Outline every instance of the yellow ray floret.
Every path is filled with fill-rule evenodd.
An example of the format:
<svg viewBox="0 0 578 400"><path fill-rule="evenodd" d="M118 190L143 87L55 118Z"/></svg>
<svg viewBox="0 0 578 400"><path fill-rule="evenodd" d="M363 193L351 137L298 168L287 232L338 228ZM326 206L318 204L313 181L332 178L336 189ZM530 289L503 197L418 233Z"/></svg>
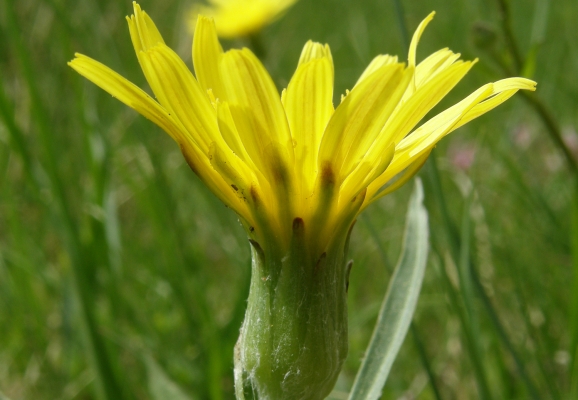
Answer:
<svg viewBox="0 0 578 400"><path fill-rule="evenodd" d="M263 243L273 240L288 245L293 220L298 217L304 221L314 244L324 247L319 237L330 238L339 227L349 226L358 213L377 199L399 188L419 170L438 141L457 128L491 110L521 90L535 90L536 82L521 78L512 78L486 84L458 103L425 122L421 121L470 70L476 61L460 61L460 56L447 49L439 50L418 63L416 57L418 41L434 14L430 14L419 26L411 42L407 65L399 62L397 57L381 54L372 61L337 107L333 105L334 66L329 46L309 41L305 45L287 88L280 94L263 65L249 49L223 51L213 19L204 17L197 18L193 46L194 75L176 53L168 47L150 17L135 3L134 14L128 20L130 33L137 57L156 100L109 68L79 53L69 66L165 130L178 144L192 169L222 201L239 215L251 235L259 237Z"/></svg>

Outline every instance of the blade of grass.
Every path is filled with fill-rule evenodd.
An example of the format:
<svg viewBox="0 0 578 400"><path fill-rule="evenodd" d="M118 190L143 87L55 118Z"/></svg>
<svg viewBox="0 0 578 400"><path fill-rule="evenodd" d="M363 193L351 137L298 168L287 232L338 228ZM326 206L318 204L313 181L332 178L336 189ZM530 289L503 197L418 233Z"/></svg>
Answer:
<svg viewBox="0 0 578 400"><path fill-rule="evenodd" d="M353 400L378 399L394 361L406 335L410 325L420 292L427 261L428 245L428 217L423 202L423 189L420 181L416 180L415 188L410 200L406 223L406 229L400 259L391 280L364 360L355 379L349 399Z"/></svg>
<svg viewBox="0 0 578 400"><path fill-rule="evenodd" d="M511 15L510 8L509 4L507 0L497 0L499 11L501 27L503 32L507 47L513 60L514 64L515 71L521 71L524 64L524 60L519 50L518 45L515 39L513 31L511 25Z"/></svg>

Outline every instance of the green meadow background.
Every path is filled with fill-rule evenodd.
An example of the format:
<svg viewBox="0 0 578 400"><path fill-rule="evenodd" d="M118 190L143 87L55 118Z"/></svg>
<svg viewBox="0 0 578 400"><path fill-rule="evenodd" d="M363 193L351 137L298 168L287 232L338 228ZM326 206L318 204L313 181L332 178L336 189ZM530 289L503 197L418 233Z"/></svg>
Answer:
<svg viewBox="0 0 578 400"><path fill-rule="evenodd" d="M132 47L124 17L133 12L129 0L0 0L0 400L233 399L232 353L246 305L250 267L249 244L234 214L218 202L189 169L175 144L160 129L84 79L66 65L76 51L98 59L148 91ZM336 70L336 98L354 83L372 57L383 52L406 57L410 34L432 9L438 12L419 44L418 59L446 46L468 59L481 59L471 72L435 111L451 105L481 85L508 76L523 75L539 82L535 96L517 95L500 108L462 128L440 143L420 174L430 215L431 249L424 284L413 323L384 390L383 399L578 399L578 198L576 192L578 148L578 2L574 0L302 0L256 38L223 43L226 48L259 44L262 58L280 89L286 86L307 39L330 43ZM390 275L399 254L410 184L375 204L359 218L353 234L350 257L355 259L349 292L350 353L331 399L346 399L371 334ZM142 0L141 6L152 16L168 43L190 64L191 38L185 21L192 3L185 0Z"/></svg>

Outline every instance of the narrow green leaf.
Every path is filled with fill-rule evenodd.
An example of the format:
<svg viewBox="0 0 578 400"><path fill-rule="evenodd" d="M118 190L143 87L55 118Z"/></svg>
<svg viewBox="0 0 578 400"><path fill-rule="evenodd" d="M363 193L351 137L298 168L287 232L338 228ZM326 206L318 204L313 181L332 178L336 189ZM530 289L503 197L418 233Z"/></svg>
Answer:
<svg viewBox="0 0 578 400"><path fill-rule="evenodd" d="M182 389L170 378L156 362L153 358L146 355L144 359L147 367L148 383L148 387L152 400L191 400L191 397L184 393Z"/></svg>
<svg viewBox="0 0 578 400"><path fill-rule="evenodd" d="M422 362L424 369L427 373L433 394L435 399L440 400L442 399L435 377L425 346L424 338L421 335L418 326L413 322L411 322L409 331L413 340L415 347ZM388 259L384 246L381 242L380 236L375 227L370 217L364 214L361 220L367 228L376 245L381 258L381 262L385 264L388 273L392 273L391 263Z"/></svg>
<svg viewBox="0 0 578 400"><path fill-rule="evenodd" d="M390 282L389 287L380 311L374 332L366 353L366 357L356 377L349 399L354 400L363 400L378 399L392 366L409 328L421 288L428 254L428 216L423 203L423 190L421 181L417 178L414 191L410 199L403 244L400 258Z"/></svg>

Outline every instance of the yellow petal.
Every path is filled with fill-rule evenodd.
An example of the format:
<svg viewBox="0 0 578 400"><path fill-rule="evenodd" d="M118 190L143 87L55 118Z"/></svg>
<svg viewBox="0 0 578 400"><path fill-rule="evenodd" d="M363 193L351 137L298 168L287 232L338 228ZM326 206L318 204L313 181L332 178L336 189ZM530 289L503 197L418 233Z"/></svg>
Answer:
<svg viewBox="0 0 578 400"><path fill-rule="evenodd" d="M404 102L400 103L393 116L390 118L380 134L378 140L385 142L393 141L398 144L422 118L436 105L444 98L447 94L465 75L471 68L474 63L458 61L437 75L419 88Z"/></svg>
<svg viewBox="0 0 578 400"><path fill-rule="evenodd" d="M423 166L427 160L431 152L431 150L413 160L411 164L406 169L402 171L398 178L392 183L384 189L380 191L383 185L396 177L394 176L384 178L385 182L383 184L381 180L375 181L368 187L368 191L366 201L363 206L363 210L370 204L382 197L400 188L412 178Z"/></svg>
<svg viewBox="0 0 578 400"><path fill-rule="evenodd" d="M255 219L247 206L247 202L237 195L230 185L212 166L208 157L205 157L194 143L187 143L186 145L180 144L181 151L190 167L201 180L224 204L235 212L252 226L255 222Z"/></svg>
<svg viewBox="0 0 578 400"><path fill-rule="evenodd" d="M402 64L390 64L382 67L361 82L345 99L336 110L329 122L320 145L319 156L319 162L320 168L330 168L336 176L338 184L354 170L367 150L372 144L399 101L413 73L413 69L409 69L404 72ZM383 145L382 149L388 147Z"/></svg>
<svg viewBox="0 0 578 400"><path fill-rule="evenodd" d="M220 147L214 142L209 145L209 159L212 166L230 186L230 190L244 202L251 201L250 191L252 186L256 187L257 179L244 162L237 157L228 149L224 149Z"/></svg>
<svg viewBox="0 0 578 400"><path fill-rule="evenodd" d="M163 104L167 104L167 100L164 96L162 90L162 82L158 80L155 74L150 69L149 65L143 61L142 56L148 49L157 45L165 43L153 22L147 23L144 12L140 8L138 4L134 3L134 14L126 18L128 23L131 38L139 63L147 81L158 101ZM153 29L147 29L150 25Z"/></svg>
<svg viewBox="0 0 578 400"><path fill-rule="evenodd" d="M247 49L230 51L224 54L220 63L220 69L230 108L245 149L255 164L263 170L279 167L287 169L289 165L293 165L294 153L287 119L276 88L271 78L259 60ZM276 167L268 165L271 157L282 157L275 161ZM279 178L279 171L267 171Z"/></svg>
<svg viewBox="0 0 578 400"><path fill-rule="evenodd" d="M329 50L320 45L316 46L310 42L304 48L299 65L288 86L283 97L283 101L295 148L295 160L300 178L304 185L303 190L311 190L316 176L318 150L322 135L333 112L333 67ZM315 52L316 47L322 51ZM307 57L302 56L307 52Z"/></svg>
<svg viewBox="0 0 578 400"><path fill-rule="evenodd" d="M397 150L401 153L406 151L411 158L436 144L441 138L475 118L489 111L505 101L519 90L535 90L535 82L522 78L509 78L490 84L485 85L460 102L441 113L424 124L400 143Z"/></svg>
<svg viewBox="0 0 578 400"><path fill-rule="evenodd" d="M371 159L365 160L359 163L357 167L344 181L340 189L340 196L339 201L340 203L349 201L356 196L363 190L367 188L372 182L385 172L394 157L395 150L395 146L392 142L388 147L388 148L381 152L380 156L377 160Z"/></svg>
<svg viewBox="0 0 578 400"><path fill-rule="evenodd" d="M86 56L77 53L75 59L68 63L74 70L100 87L122 102L135 110L156 124L164 130L176 141L184 139L184 129L170 114L170 113L141 89L114 71L102 64Z"/></svg>
<svg viewBox="0 0 578 400"><path fill-rule="evenodd" d="M201 86L205 91L211 89L216 97L222 100L226 101L225 92L223 88L219 70L219 61L222 56L223 51L218 39L214 21L208 17L199 16L197 22L194 34L193 47L193 61L196 77Z"/></svg>
<svg viewBox="0 0 578 400"><path fill-rule="evenodd" d="M371 161L376 162L384 155L384 150L390 147L390 145L396 143L384 140L385 136L381 137L382 133L380 129L379 133L376 131L374 136L368 136L363 140L356 141L350 150L348 156L349 162L353 165L362 158ZM389 119L398 105L402 97L403 93L408 87L414 75L414 68L411 67L406 69L396 90L392 93L391 98L387 106L384 110L383 126Z"/></svg>
<svg viewBox="0 0 578 400"><path fill-rule="evenodd" d="M244 218L250 219L247 208L234 196L227 184L210 165L208 159L198 148L195 143L189 140L187 131L181 123L167 110L159 104L141 89L106 66L90 58L80 54L76 54L76 58L68 64L83 76L88 79L119 100L135 110L167 132L179 145L188 163L206 185L227 205Z"/></svg>
<svg viewBox="0 0 578 400"><path fill-rule="evenodd" d="M216 119L216 113L207 96L203 92L192 74L181 59L169 47L162 45L158 45L145 52L141 52L143 63L149 70L156 82L163 83L157 87L159 101L179 119L186 128L192 138L206 154L211 142L222 142Z"/></svg>
<svg viewBox="0 0 578 400"><path fill-rule="evenodd" d="M417 46L422 34L429 23L434 19L435 11L429 14L419 25L413 35L408 54L408 66L416 66L417 50ZM417 77L415 77L409 87L409 91L412 92L416 90L417 86Z"/></svg>
<svg viewBox="0 0 578 400"><path fill-rule="evenodd" d="M129 24L130 32L133 45L137 54L141 51L144 51L159 44L165 44L161 34L152 20L146 12L142 11L141 7L135 2L133 2L134 13L131 17L127 17Z"/></svg>
<svg viewBox="0 0 578 400"><path fill-rule="evenodd" d="M333 61L331 52L329 47L327 44L323 45L319 43L310 40L306 42L306 43L301 53L298 63L298 67L306 63L315 59L326 59L330 62L332 69L332 75L333 73Z"/></svg>
<svg viewBox="0 0 578 400"><path fill-rule="evenodd" d="M536 91L536 82L523 78L508 78L494 83L494 91L493 96L477 105L466 114L462 118L453 129L454 130L491 110L504 102L512 96L519 90L523 90Z"/></svg>
<svg viewBox="0 0 578 400"><path fill-rule="evenodd" d="M227 102L217 102L217 116L219 129L223 138L231 150L246 163L254 168L254 164L248 154L240 137L228 104Z"/></svg>
<svg viewBox="0 0 578 400"><path fill-rule="evenodd" d="M375 72L380 68L386 65L394 64L398 64L398 57L389 55L379 55L374 58L366 68L359 78L354 87L360 84L362 81Z"/></svg>
<svg viewBox="0 0 578 400"><path fill-rule="evenodd" d="M435 11L429 14L420 24L416 30L412 38L410 45L408 57L408 66L416 66L416 58L417 46L422 34L429 23L434 17Z"/></svg>
<svg viewBox="0 0 578 400"><path fill-rule="evenodd" d="M382 176L375 180L369 188L369 197L372 201L394 191L413 176L425 161L436 143L449 133L466 123L501 104L519 90L535 90L535 82L522 78L511 78L484 85L460 102L434 117L404 139L397 146L395 156L389 167ZM377 194L378 189L404 170L402 176L396 182Z"/></svg>
<svg viewBox="0 0 578 400"><path fill-rule="evenodd" d="M460 54L456 54L446 48L438 51L432 54L417 65L416 70L416 86L419 87L426 83L438 74L447 68L459 59Z"/></svg>
<svg viewBox="0 0 578 400"><path fill-rule="evenodd" d="M397 163L404 164L409 164L410 160L434 146L441 138L451 130L462 117L476 105L493 94L494 92L493 84L490 83L483 86L455 105L426 122L419 128L399 143L399 145L396 150L396 161L393 166L396 167ZM400 170L406 166L399 166Z"/></svg>

